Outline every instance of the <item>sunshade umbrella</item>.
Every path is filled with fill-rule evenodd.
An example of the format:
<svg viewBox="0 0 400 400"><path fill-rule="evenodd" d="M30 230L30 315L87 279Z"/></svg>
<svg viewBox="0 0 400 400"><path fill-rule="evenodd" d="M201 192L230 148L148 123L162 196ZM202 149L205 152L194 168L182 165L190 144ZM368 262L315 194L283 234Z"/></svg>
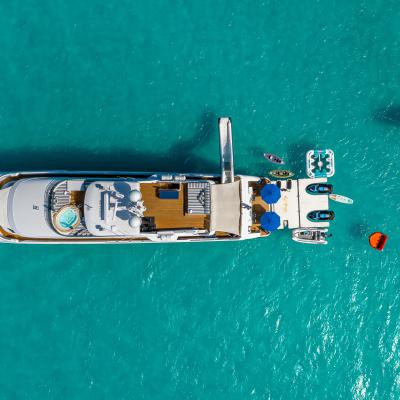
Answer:
<svg viewBox="0 0 400 400"><path fill-rule="evenodd" d="M270 232L277 230L279 228L281 221L280 222L280 217L277 213L273 212L265 212L261 217L260 222L263 229Z"/></svg>
<svg viewBox="0 0 400 400"><path fill-rule="evenodd" d="M281 192L277 185L273 184L265 184L261 191L261 196L264 201L268 204L273 204L277 202L280 198L281 196Z"/></svg>

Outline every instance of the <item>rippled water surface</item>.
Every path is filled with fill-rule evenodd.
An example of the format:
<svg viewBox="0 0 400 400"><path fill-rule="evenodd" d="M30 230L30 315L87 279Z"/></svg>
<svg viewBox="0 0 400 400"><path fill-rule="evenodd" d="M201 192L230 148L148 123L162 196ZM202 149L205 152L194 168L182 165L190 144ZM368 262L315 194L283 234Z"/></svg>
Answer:
<svg viewBox="0 0 400 400"><path fill-rule="evenodd" d="M176 1L17 0L0 2L0 169L125 169L136 170L219 171L217 116L232 116L237 171L265 175L268 166L261 156L264 150L283 155L298 176L304 176L306 150L317 146L335 149L337 173L332 180L337 192L354 198L354 207L332 204L337 216L330 246L303 246L291 241L288 232L278 232L267 239L239 243L118 246L0 246L0 399L398 399L400 395L400 262L400 196L399 192L400 162L400 2L392 0L344 1ZM374 252L367 245L368 233L381 229L391 237L383 253Z"/></svg>

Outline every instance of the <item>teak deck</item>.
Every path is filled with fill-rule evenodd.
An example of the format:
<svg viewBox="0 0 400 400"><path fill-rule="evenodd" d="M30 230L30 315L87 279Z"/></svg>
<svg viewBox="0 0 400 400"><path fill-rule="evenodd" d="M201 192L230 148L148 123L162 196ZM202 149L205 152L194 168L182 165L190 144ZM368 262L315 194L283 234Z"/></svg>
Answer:
<svg viewBox="0 0 400 400"><path fill-rule="evenodd" d="M263 184L253 184L252 187L254 191L252 204L253 218L253 223L250 229L253 232L259 232L263 236L267 235L267 233L261 229L260 220L261 216L267 211L271 211L271 207L266 203L263 200L260 194L261 188L262 190ZM264 183L268 183L267 179Z"/></svg>
<svg viewBox="0 0 400 400"><path fill-rule="evenodd" d="M193 215L185 213L185 195L186 185L180 184L179 199L160 199L158 196L158 189L168 188L168 183L142 183L140 188L144 205L147 209L144 214L145 217L153 217L157 229L191 229L189 228L205 229L206 225L207 217L206 215Z"/></svg>

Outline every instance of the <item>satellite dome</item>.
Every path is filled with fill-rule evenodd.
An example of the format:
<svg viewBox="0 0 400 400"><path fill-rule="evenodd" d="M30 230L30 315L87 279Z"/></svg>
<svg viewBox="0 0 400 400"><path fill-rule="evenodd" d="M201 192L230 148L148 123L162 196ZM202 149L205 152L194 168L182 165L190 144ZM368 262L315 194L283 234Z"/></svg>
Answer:
<svg viewBox="0 0 400 400"><path fill-rule="evenodd" d="M129 219L129 223L130 227L135 228L136 228L140 227L141 223L141 218L136 215L134 215Z"/></svg>
<svg viewBox="0 0 400 400"><path fill-rule="evenodd" d="M142 196L140 191L135 189L136 190L132 190L129 194L129 200L132 202L137 202L141 200Z"/></svg>

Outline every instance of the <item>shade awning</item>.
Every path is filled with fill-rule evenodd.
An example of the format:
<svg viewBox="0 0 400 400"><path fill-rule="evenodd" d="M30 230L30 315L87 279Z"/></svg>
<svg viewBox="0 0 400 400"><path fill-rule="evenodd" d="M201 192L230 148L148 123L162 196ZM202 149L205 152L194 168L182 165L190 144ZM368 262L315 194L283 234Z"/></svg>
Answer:
<svg viewBox="0 0 400 400"><path fill-rule="evenodd" d="M217 184L211 185L211 204L210 227L210 231L219 231L237 235L240 235L240 181L223 184Z"/></svg>
<svg viewBox="0 0 400 400"><path fill-rule="evenodd" d="M265 230L270 232L274 231L278 229L280 225L280 217L277 213L273 212L265 212L261 217L260 221L261 227Z"/></svg>
<svg viewBox="0 0 400 400"><path fill-rule="evenodd" d="M51 223L48 221L49 213L49 194L56 181L55 179L48 177L35 177L31 178L22 179L14 183L11 188L8 200L8 208L7 213L11 229L20 236L40 238L50 238L59 237L59 234L51 227Z"/></svg>
<svg viewBox="0 0 400 400"><path fill-rule="evenodd" d="M264 185L261 191L261 196L264 201L268 204L274 204L278 202L278 201L281 197L281 192L278 186L274 184L267 184L265 185Z"/></svg>

